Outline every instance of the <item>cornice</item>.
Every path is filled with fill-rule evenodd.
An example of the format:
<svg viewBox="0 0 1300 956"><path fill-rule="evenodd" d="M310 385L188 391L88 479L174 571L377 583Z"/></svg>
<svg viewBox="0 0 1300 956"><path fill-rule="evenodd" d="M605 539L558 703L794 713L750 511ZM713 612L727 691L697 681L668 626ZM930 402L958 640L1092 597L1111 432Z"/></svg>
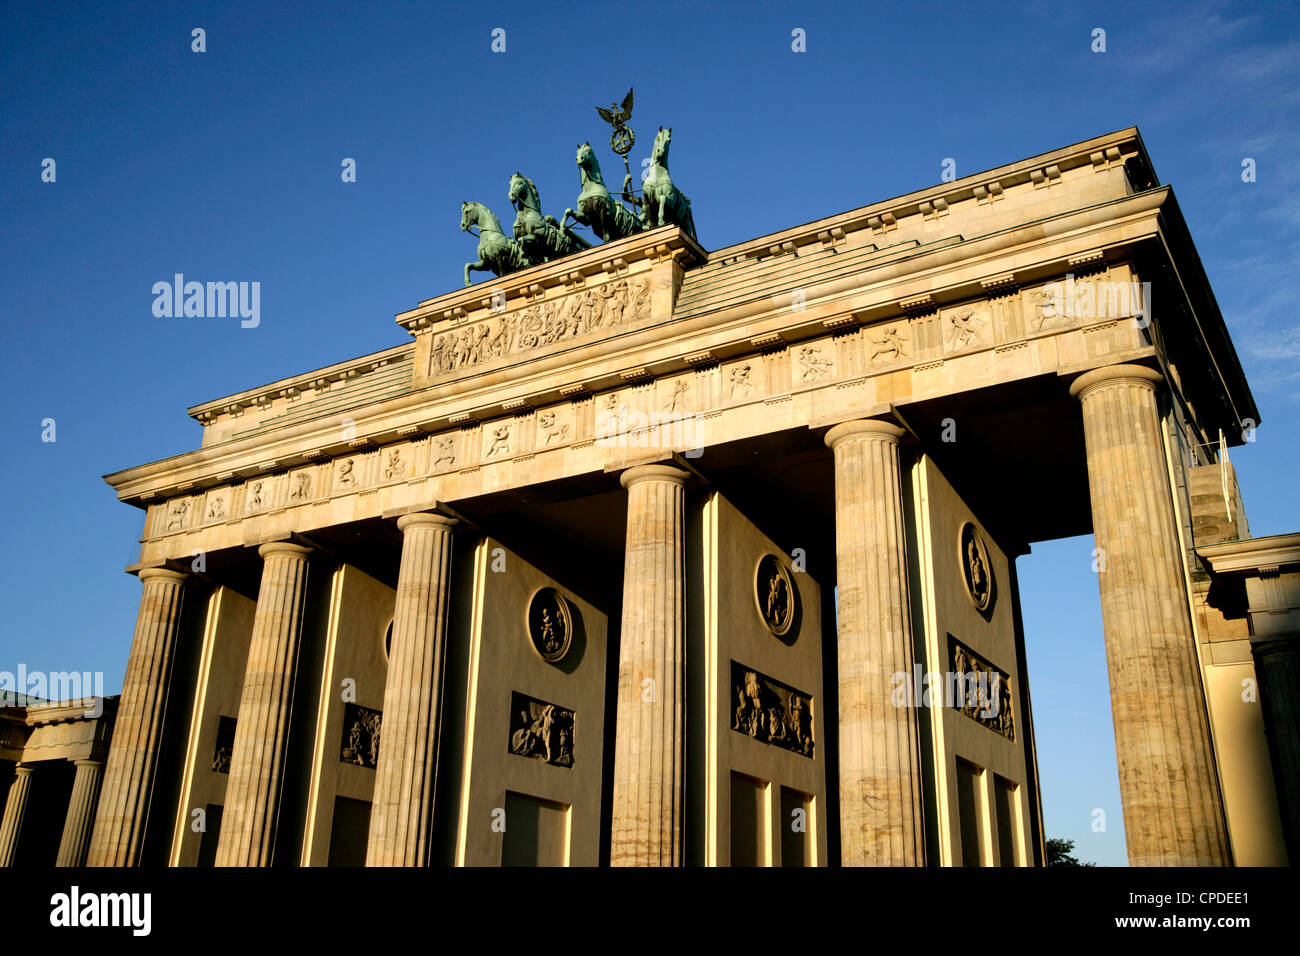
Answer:
<svg viewBox="0 0 1300 956"><path fill-rule="evenodd" d="M1300 532L1197 547L1196 553L1209 564L1212 572L1216 574L1231 573L1250 574L1263 569L1300 566Z"/></svg>
<svg viewBox="0 0 1300 956"><path fill-rule="evenodd" d="M280 380L270 384L253 388L191 407L187 410L189 415L204 424L209 423L222 413L264 405L275 398L282 398L321 388L323 384L348 381L359 375L374 371L403 358L414 349L414 343L408 342L394 347Z"/></svg>
<svg viewBox="0 0 1300 956"><path fill-rule="evenodd" d="M1057 180L1063 172L1086 166L1099 170L1132 163L1143 172L1145 181L1134 187L1138 192L1159 185L1135 126L1121 130L996 168L888 199L709 252L709 262L731 261L770 253L787 247L791 250L865 229L885 234L901 219L915 214L941 215L949 207L963 200L994 201L1009 187L1030 182L1040 186Z"/></svg>

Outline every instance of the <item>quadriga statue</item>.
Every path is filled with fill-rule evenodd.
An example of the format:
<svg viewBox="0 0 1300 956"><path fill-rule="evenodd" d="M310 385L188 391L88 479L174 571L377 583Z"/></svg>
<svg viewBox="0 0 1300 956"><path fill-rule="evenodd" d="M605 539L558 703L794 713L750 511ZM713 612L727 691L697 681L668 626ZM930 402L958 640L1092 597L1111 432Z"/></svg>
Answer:
<svg viewBox="0 0 1300 956"><path fill-rule="evenodd" d="M674 185L670 176L668 166L672 129L660 127L653 145L650 165L642 185L642 197L636 198L631 191L631 174L626 175L623 188L623 199L639 206L641 229L651 229L666 225L676 225L683 229L693 240L697 239L689 199Z"/></svg>
<svg viewBox="0 0 1300 956"><path fill-rule="evenodd" d="M641 223L633 212L611 197L605 184L594 152L589 143L584 143L577 148L576 162L579 167L582 189L577 201L578 210L566 209L560 225L565 227L570 219L587 226L604 242L620 239L642 230Z"/></svg>
<svg viewBox="0 0 1300 956"><path fill-rule="evenodd" d="M489 271L500 277L526 267L529 263L518 243L503 233L499 219L485 206L479 203L467 201L462 204L461 229L474 235L471 227L478 226L478 261L466 263L464 273L466 288L472 284L470 271Z"/></svg>
<svg viewBox="0 0 1300 956"><path fill-rule="evenodd" d="M513 227L514 237L529 265L537 265L589 248L591 244L550 216L542 216L540 195L533 181L517 171L509 181L508 198L518 212Z"/></svg>

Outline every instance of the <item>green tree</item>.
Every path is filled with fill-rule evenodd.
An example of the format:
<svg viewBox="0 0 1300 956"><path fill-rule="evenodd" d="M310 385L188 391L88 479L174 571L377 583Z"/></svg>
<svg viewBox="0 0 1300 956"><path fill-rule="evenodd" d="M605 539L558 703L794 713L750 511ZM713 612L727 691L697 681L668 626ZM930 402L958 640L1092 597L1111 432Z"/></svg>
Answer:
<svg viewBox="0 0 1300 956"><path fill-rule="evenodd" d="M1095 867L1095 863L1090 862L1082 863L1073 855L1074 841L1063 839L1048 839L1045 844L1046 852L1046 867Z"/></svg>

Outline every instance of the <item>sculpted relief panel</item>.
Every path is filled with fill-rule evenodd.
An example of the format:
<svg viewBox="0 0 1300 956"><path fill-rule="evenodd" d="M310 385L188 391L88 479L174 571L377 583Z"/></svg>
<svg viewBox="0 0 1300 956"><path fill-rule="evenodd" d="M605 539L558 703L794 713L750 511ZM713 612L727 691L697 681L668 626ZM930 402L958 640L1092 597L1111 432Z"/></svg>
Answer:
<svg viewBox="0 0 1300 956"><path fill-rule="evenodd" d="M987 301L977 300L944 310L942 314L943 333L946 352L952 353L990 346L994 343Z"/></svg>
<svg viewBox="0 0 1300 956"><path fill-rule="evenodd" d="M524 308L493 316L435 335L430 352L428 376L436 377L501 358L520 356L562 341L578 340L599 332L616 330L650 315L650 286L647 276L612 280L576 291L562 298L539 302Z"/></svg>
<svg viewBox="0 0 1300 956"><path fill-rule="evenodd" d="M348 702L345 706L339 761L372 769L376 769L381 735L382 711Z"/></svg>
<svg viewBox="0 0 1300 956"><path fill-rule="evenodd" d="M953 688L952 706L994 732L1014 742L1015 734L1011 687L1008 675L966 647L949 634L950 654L950 671Z"/></svg>
<svg viewBox="0 0 1300 956"><path fill-rule="evenodd" d="M512 691L509 752L518 756L535 758L555 766L572 768L574 764L574 739L575 717L574 711Z"/></svg>
<svg viewBox="0 0 1300 956"><path fill-rule="evenodd" d="M229 773L238 718L222 715L218 719L218 726L211 766L211 770L215 772L225 774Z"/></svg>
<svg viewBox="0 0 1300 956"><path fill-rule="evenodd" d="M733 730L753 738L807 757L814 757L812 697L732 660L732 684L735 703L731 724Z"/></svg>

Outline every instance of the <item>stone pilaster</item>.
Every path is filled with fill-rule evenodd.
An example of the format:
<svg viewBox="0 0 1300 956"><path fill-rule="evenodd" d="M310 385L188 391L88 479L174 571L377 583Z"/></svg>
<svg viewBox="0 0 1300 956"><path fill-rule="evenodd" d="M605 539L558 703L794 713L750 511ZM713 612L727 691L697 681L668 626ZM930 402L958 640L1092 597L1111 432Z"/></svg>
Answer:
<svg viewBox="0 0 1300 956"><path fill-rule="evenodd" d="M683 863L682 828L683 806L685 620L684 549L685 484L687 473L667 465L634 466L622 474L621 483L629 491L617 704L611 851L611 865L668 866Z"/></svg>
<svg viewBox="0 0 1300 956"><path fill-rule="evenodd" d="M439 709L451 570L452 532L457 520L430 513L404 515L397 520L403 542L383 710L381 745L377 763L367 857L367 866L425 866L429 865L434 779L439 732Z"/></svg>
<svg viewBox="0 0 1300 956"><path fill-rule="evenodd" d="M143 588L134 637L128 660L89 851L86 865L119 867L139 865L150 797L152 792L182 605L184 574L161 568L143 569L139 575Z"/></svg>
<svg viewBox="0 0 1300 956"><path fill-rule="evenodd" d="M286 749L307 579L309 549L285 541L261 545L258 551L264 562L245 673L215 864L219 866L266 866L271 864Z"/></svg>
<svg viewBox="0 0 1300 956"><path fill-rule="evenodd" d="M104 766L102 761L90 759L81 759L74 762L76 767L74 781L55 866L66 867L84 867L87 857L95 810L102 779Z"/></svg>
<svg viewBox="0 0 1300 956"><path fill-rule="evenodd" d="M1145 366L1117 365L1085 372L1070 387L1082 406L1095 541L1125 829L1131 866L1229 865L1222 810L1185 587L1155 389L1162 376Z"/></svg>
<svg viewBox="0 0 1300 956"><path fill-rule="evenodd" d="M893 706L894 674L911 674L915 661L911 618L901 478L898 448L904 430L884 420L858 420L837 425L824 436L835 458L837 583L838 587L839 759L842 860L844 865L916 866L925 864L920 752L916 709Z"/></svg>
<svg viewBox="0 0 1300 956"><path fill-rule="evenodd" d="M1294 636L1252 642L1252 651L1259 687L1259 695L1269 747L1278 803L1288 855L1293 865L1300 860L1300 733L1295 715L1300 714L1300 636Z"/></svg>
<svg viewBox="0 0 1300 956"><path fill-rule="evenodd" d="M21 832L26 807L31 787L31 778L34 768L28 766L20 765L15 768L15 776L11 783L4 809L3 817L0 821L0 867L8 867L12 866Z"/></svg>

